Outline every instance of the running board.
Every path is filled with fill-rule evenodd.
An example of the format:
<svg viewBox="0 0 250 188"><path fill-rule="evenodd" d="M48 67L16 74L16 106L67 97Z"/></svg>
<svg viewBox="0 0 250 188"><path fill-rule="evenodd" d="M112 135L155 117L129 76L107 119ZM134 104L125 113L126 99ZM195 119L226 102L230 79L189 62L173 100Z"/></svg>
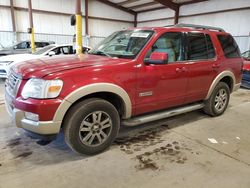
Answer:
<svg viewBox="0 0 250 188"><path fill-rule="evenodd" d="M152 114L144 115L140 116L125 120L122 121L121 124L127 126L135 126L146 123L162 119L177 115L189 112L200 109L204 107L204 104L202 103L197 103L195 104L189 105L182 107L180 107L173 109L160 112L157 112Z"/></svg>

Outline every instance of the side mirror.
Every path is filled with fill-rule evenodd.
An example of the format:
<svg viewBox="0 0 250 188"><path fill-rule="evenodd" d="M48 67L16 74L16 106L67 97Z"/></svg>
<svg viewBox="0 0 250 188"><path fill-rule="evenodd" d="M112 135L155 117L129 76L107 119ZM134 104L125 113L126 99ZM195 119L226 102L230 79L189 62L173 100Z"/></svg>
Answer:
<svg viewBox="0 0 250 188"><path fill-rule="evenodd" d="M13 48L13 49L17 49L17 48L16 44Z"/></svg>
<svg viewBox="0 0 250 188"><path fill-rule="evenodd" d="M153 52L150 57L149 59L145 60L145 63L148 64L158 64L156 65L160 64L158 65L163 64L167 64L168 62L168 54L164 52Z"/></svg>
<svg viewBox="0 0 250 188"><path fill-rule="evenodd" d="M56 55L54 51L50 51L48 54L50 57Z"/></svg>

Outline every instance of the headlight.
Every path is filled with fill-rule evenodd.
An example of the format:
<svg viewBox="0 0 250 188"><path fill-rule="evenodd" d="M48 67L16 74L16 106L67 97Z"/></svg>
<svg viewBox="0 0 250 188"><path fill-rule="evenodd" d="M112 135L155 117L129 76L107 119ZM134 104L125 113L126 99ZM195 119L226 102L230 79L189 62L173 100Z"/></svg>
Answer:
<svg viewBox="0 0 250 188"><path fill-rule="evenodd" d="M30 78L32 79L28 80L23 89L21 94L24 99L32 98L41 99L56 98L60 93L63 85L63 81L61 80L46 80L34 78Z"/></svg>

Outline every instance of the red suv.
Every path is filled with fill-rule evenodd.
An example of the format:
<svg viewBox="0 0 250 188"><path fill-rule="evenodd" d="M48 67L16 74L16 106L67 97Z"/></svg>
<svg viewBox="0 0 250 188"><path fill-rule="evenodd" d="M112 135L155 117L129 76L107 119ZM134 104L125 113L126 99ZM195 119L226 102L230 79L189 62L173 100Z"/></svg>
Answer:
<svg viewBox="0 0 250 188"><path fill-rule="evenodd" d="M37 135L51 136L56 135L63 129L66 142L74 151L85 154L96 154L106 149L115 139L119 131L120 125L133 126L187 112L199 109L212 116L221 115L227 108L231 92L239 88L242 75L242 59L237 45L231 35L219 28L194 25L180 24L172 27L136 28L115 32L107 38L87 55L74 55L67 57L46 58L23 62L12 68L6 82L6 105L17 126Z"/></svg>

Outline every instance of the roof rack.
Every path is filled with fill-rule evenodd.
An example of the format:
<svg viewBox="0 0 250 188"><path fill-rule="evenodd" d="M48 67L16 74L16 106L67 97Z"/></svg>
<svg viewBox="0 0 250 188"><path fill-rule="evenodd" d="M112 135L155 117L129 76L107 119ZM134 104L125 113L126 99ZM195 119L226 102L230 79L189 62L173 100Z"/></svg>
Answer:
<svg viewBox="0 0 250 188"><path fill-rule="evenodd" d="M200 25L191 24L187 24L179 23L181 24L176 24L175 27L182 27L193 28L197 29L212 30L219 31L221 32L225 32L225 30L221 28L217 27L208 26Z"/></svg>

